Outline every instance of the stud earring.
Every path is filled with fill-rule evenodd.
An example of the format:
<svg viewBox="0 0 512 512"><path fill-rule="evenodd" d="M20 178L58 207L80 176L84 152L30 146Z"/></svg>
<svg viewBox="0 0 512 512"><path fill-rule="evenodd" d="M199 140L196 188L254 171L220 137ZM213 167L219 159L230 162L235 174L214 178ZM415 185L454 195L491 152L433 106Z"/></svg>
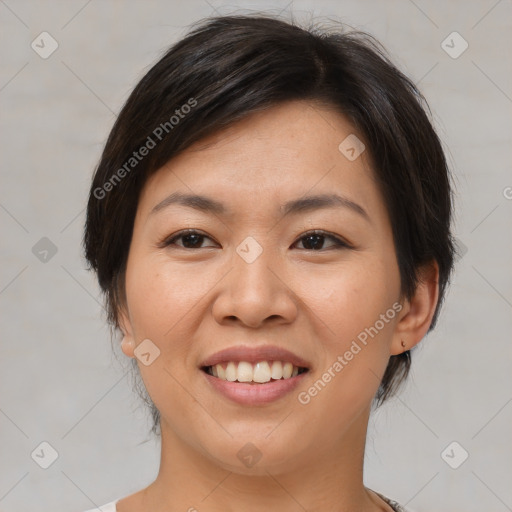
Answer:
<svg viewBox="0 0 512 512"><path fill-rule="evenodd" d="M401 340L401 345L405 352L405 350L406 344L404 340Z"/></svg>

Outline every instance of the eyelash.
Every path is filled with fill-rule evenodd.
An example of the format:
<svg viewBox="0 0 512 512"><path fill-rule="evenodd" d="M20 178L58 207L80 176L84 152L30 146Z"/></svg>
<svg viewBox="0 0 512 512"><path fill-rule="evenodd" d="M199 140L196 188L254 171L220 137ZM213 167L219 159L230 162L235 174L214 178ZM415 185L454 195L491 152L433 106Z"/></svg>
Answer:
<svg viewBox="0 0 512 512"><path fill-rule="evenodd" d="M303 234L294 244L294 245L301 240L308 237L308 236L319 235L334 242L334 246L330 248L317 250L313 249L301 249L314 252L322 252L331 249L351 249L354 247L341 238L322 230L312 230ZM161 248L173 245L181 249L192 250L202 249L204 247L192 248L188 248L177 245L174 242L179 239L192 234L196 234L203 238L213 239L200 231L192 229L183 230L176 233L165 239L159 246Z"/></svg>

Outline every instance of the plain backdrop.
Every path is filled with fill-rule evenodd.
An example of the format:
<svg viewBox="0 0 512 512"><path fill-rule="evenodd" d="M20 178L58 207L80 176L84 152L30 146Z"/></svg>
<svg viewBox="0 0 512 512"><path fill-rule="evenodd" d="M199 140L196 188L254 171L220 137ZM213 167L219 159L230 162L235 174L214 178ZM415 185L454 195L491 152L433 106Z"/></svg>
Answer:
<svg viewBox="0 0 512 512"><path fill-rule="evenodd" d="M209 15L256 11L292 13L297 21L325 17L373 33L385 46L398 66L418 84L431 106L435 125L446 149L456 188L455 230L461 254L439 323L414 354L412 377L400 395L375 413L370 422L365 467L366 484L419 512L504 512L512 509L510 425L512 420L511 351L512 303L511 254L512 175L510 171L512 84L511 46L512 10L511 0L453 1L440 0L247 2L229 3L212 0L164 1L117 1L113 0L35 1L0 0L1 253L0 282L1 328L0 391L0 510L10 512L79 512L135 492L153 481L158 469L159 444L149 433L150 422L133 386L122 358L114 356L94 275L87 271L80 246L90 178L115 117L132 88L168 46L184 36L190 24ZM40 466L55 459L47 469Z"/></svg>

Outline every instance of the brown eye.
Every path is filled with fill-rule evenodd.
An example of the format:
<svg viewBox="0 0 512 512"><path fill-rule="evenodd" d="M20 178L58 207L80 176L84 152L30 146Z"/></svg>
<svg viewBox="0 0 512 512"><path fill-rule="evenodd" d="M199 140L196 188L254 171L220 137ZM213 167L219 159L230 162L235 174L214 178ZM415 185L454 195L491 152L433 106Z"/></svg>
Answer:
<svg viewBox="0 0 512 512"><path fill-rule="evenodd" d="M164 247L175 246L186 249L195 249L207 247L212 247L211 245L203 246L203 242L207 239L211 240L211 238L204 234L198 231L194 230L185 230L171 236L171 238L166 239L164 243L162 244ZM182 243L175 243L181 239Z"/></svg>
<svg viewBox="0 0 512 512"><path fill-rule="evenodd" d="M350 246L340 238L322 231L314 231L305 234L300 238L298 242L302 241L305 250L312 250L314 251L325 250L324 243L327 239L333 241L331 247L338 248L349 248Z"/></svg>

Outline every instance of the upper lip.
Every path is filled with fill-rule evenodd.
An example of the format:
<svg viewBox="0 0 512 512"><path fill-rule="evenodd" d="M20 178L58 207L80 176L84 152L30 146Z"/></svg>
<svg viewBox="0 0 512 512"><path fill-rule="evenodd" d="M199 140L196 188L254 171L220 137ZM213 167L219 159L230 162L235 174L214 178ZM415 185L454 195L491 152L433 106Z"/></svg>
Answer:
<svg viewBox="0 0 512 512"><path fill-rule="evenodd" d="M239 362L243 361L251 363L256 363L260 361L279 361L290 362L295 366L310 369L310 364L302 358L286 349L271 345L263 345L259 346L236 346L227 348L217 352L208 357L201 363L200 367L207 367L226 362Z"/></svg>

